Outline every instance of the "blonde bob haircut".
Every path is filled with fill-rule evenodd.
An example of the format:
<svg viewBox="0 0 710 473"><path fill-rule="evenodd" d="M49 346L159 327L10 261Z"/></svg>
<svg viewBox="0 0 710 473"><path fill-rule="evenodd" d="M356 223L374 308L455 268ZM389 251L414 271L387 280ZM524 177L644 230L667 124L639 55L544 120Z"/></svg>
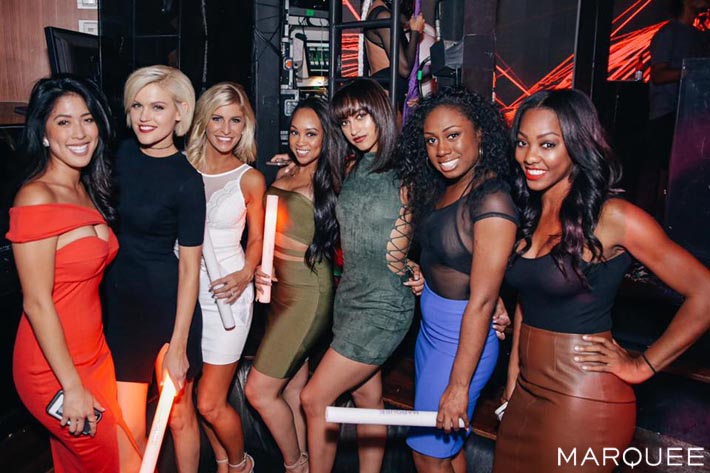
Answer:
<svg viewBox="0 0 710 473"><path fill-rule="evenodd" d="M221 82L208 89L198 100L195 113L194 124L189 137L186 152L188 159L196 168L200 168L205 157L207 142L206 129L216 110L220 107L235 104L241 107L244 118L244 126L240 140L231 153L241 161L248 164L256 161L257 149L255 137L256 127L255 115L249 100L243 87L237 83L229 82Z"/></svg>
<svg viewBox="0 0 710 473"><path fill-rule="evenodd" d="M151 84L157 84L168 92L172 97L176 106L180 112L181 119L177 122L174 131L177 136L184 136L190 128L195 107L195 92L190 80L182 72L175 68L163 65L154 65L138 69L131 73L125 84L124 91L124 107L128 127L131 128L130 108L137 94L145 87Z"/></svg>

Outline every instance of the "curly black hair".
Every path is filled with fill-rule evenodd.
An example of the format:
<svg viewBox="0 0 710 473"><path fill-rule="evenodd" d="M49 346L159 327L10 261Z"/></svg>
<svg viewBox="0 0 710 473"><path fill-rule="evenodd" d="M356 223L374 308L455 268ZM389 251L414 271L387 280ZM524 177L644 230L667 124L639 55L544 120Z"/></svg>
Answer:
<svg viewBox="0 0 710 473"><path fill-rule="evenodd" d="M587 248L592 254L592 261L601 261L603 248L594 233L604 202L609 198L621 194L615 187L621 177L621 168L610 147L592 101L582 92L570 89L540 91L527 98L517 110L512 126L512 139L517 142L521 121L528 110L541 108L550 110L557 116L566 150L572 162L571 187L560 208L559 217L561 224L561 242L551 250L551 255L559 268L564 268L562 261L565 255L571 256L575 273L586 282L581 270L583 252ZM528 189L523 171L520 166L514 166L515 192L521 212L520 217L520 240L516 246L520 255L530 249L532 236L539 222L541 211L541 192L532 192Z"/></svg>
<svg viewBox="0 0 710 473"><path fill-rule="evenodd" d="M445 178L430 165L423 133L424 122L429 114L439 106L456 108L472 123L475 130L480 131L481 141L480 149L481 153L475 167L471 182L476 185L467 196L469 208L473 208L482 196L498 188L505 188L510 177L511 171L509 130L499 108L478 94L461 87L447 87L423 99L415 109L404 127L402 134L397 144L396 153L401 166L400 177L406 189L410 207L412 212L412 223L416 226L433 208L444 192L447 182ZM485 185L488 181L495 186Z"/></svg>

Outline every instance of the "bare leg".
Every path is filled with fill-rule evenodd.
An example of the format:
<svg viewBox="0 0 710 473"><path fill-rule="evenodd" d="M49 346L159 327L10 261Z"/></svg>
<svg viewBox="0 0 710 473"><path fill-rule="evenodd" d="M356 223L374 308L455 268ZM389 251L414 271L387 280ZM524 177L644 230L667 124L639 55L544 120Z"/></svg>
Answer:
<svg viewBox="0 0 710 473"><path fill-rule="evenodd" d="M387 433L387 427L383 425L364 425L357 425L359 467L360 473L379 473L381 469L384 456ZM381 371L378 371L360 386L352 393L353 401L358 408L379 409L384 409L384 404L382 392L382 384Z"/></svg>
<svg viewBox="0 0 710 473"><path fill-rule="evenodd" d="M300 398L301 393L308 380L308 362L306 361L296 374L292 377L290 382L286 386L283 392L282 396L291 409L294 417L294 424L296 429L296 433L301 451L307 451L306 426L306 422Z"/></svg>
<svg viewBox="0 0 710 473"><path fill-rule="evenodd" d="M147 440L146 435L146 411L148 383L138 383L117 381L117 395L119 404L123 418L138 446L142 455L145 449Z"/></svg>
<svg viewBox="0 0 710 473"><path fill-rule="evenodd" d="M193 402L193 385L194 381L186 381L183 390L176 398L172 408L168 423L173 438L177 468L179 473L197 473L199 466L199 451L200 445L199 428Z"/></svg>
<svg viewBox="0 0 710 473"><path fill-rule="evenodd" d="M462 448L457 455L453 456L452 463L453 469L455 473L467 473L467 468L464 450L464 448Z"/></svg>
<svg viewBox="0 0 710 473"><path fill-rule="evenodd" d="M237 366L237 362L226 365L213 365L205 363L203 367L203 373L198 386L198 408L205 421L206 432L217 459L227 458L229 464L240 464L244 458L244 437L241 418L234 408L227 401L228 394ZM227 471L227 464L218 464L219 471ZM251 465L245 464L241 471L250 471Z"/></svg>
<svg viewBox="0 0 710 473"><path fill-rule="evenodd" d="M119 452L120 468L120 473L135 473L139 471L142 458L133 441L129 436L130 434L125 431L119 425L116 428Z"/></svg>
<svg viewBox="0 0 710 473"><path fill-rule="evenodd" d="M310 460L309 465L311 473L331 473L335 458L339 425L325 422L325 408L333 403L340 395L367 380L378 370L379 366L365 364L348 359L329 348L317 368L313 376L304 389L301 395L301 399L307 420Z"/></svg>
<svg viewBox="0 0 710 473"><path fill-rule="evenodd" d="M227 451L221 444L214 431L207 422L203 421L202 425L211 447L212 447L217 465L217 473L228 473L228 463L229 463ZM198 401L198 410L199 408L199 400ZM198 385L198 391L199 389L199 383ZM199 392L197 397L199 398Z"/></svg>
<svg viewBox="0 0 710 473"><path fill-rule="evenodd" d="M413 451L413 455L415 466L418 472L425 473L456 473L453 467L451 458L436 458ZM463 472L465 473L465 464Z"/></svg>
<svg viewBox="0 0 710 473"><path fill-rule="evenodd" d="M282 379L270 377L252 367L249 373L245 390L249 402L259 413L275 440L280 450L285 464L289 465L298 463L301 455L302 447L299 441L294 421L294 414L291 407L282 396L283 388L290 382L288 378ZM293 471L306 471L304 467Z"/></svg>

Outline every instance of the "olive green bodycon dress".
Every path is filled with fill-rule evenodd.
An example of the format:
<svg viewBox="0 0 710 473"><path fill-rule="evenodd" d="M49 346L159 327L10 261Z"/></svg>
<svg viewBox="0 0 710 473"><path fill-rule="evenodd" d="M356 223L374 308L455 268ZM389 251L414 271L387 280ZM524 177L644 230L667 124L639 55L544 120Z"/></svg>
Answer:
<svg viewBox="0 0 710 473"><path fill-rule="evenodd" d="M305 245L310 245L315 231L313 204L305 195L271 186L266 194L279 196L274 263L275 274L278 281L273 283L271 302L268 309L266 331L255 357L254 366L261 374L280 379L289 378L297 372L322 334L330 327L333 295L332 265L325 259L316 265L315 272L311 270L305 261L305 252L283 246L284 237L297 241ZM301 259L293 261L279 257L279 253Z"/></svg>

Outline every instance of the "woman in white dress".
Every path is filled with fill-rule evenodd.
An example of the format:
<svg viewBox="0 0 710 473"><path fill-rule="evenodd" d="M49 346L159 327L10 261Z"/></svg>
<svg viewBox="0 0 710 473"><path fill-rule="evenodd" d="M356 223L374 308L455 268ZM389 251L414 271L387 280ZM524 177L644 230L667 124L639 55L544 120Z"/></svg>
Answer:
<svg viewBox="0 0 710 473"><path fill-rule="evenodd" d="M255 269L260 262L262 247L265 181L264 176L249 165L256 157L254 113L242 86L227 81L212 87L201 96L197 103L194 122L187 149L188 159L202 175L206 194L206 237L210 238L223 277L208 276L203 260L201 267L199 297L203 318L202 352L204 362L202 375L197 388L198 407L207 436L214 451L219 473L253 471L253 460L244 450L244 440L240 416L227 402L228 392L251 325L254 295L253 280ZM218 311L217 299L222 299L230 306L236 327L226 330ZM245 224L249 227L246 250L240 244Z"/></svg>

